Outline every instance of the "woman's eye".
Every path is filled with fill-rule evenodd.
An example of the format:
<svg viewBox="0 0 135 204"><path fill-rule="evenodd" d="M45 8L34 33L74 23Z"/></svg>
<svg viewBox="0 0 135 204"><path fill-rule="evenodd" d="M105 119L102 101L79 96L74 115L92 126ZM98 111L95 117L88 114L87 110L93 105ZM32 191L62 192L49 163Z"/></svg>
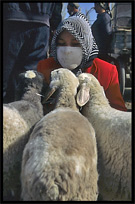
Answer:
<svg viewBox="0 0 135 204"><path fill-rule="evenodd" d="M57 42L57 46L66 46L77 47L81 47L80 43L72 43L69 45L65 42Z"/></svg>
<svg viewBox="0 0 135 204"><path fill-rule="evenodd" d="M72 47L81 47L80 43L74 43L73 42Z"/></svg>
<svg viewBox="0 0 135 204"><path fill-rule="evenodd" d="M66 44L64 43L59 43L58 41L57 46L66 46Z"/></svg>

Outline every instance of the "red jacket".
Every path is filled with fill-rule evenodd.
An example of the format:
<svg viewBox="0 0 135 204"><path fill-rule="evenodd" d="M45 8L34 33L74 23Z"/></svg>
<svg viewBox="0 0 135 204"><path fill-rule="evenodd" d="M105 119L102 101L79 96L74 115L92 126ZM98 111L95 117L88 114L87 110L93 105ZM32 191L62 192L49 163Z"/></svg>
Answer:
<svg viewBox="0 0 135 204"><path fill-rule="evenodd" d="M110 103L111 107L112 107L119 110L126 111L127 111L124 101L120 92L118 76L118 72L117 71L116 66L109 63L98 58L94 58L92 66L86 69L86 72L89 73L93 74L104 88L105 93ZM41 72L44 76L45 78L45 80L48 84L50 81L50 74L52 70L57 69L61 67L60 63L59 65L52 57L47 59L39 61L37 69L37 71Z"/></svg>

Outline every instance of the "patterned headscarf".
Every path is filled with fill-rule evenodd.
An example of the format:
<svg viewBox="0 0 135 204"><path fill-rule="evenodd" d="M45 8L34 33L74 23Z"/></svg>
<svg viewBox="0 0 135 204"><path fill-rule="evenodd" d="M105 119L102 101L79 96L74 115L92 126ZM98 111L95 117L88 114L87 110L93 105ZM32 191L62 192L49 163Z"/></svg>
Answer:
<svg viewBox="0 0 135 204"><path fill-rule="evenodd" d="M81 45L82 47L82 52L83 56L82 61L79 67L80 68L84 68L85 66L93 56L98 54L98 49L92 34L90 25L88 21L87 22L85 18L83 18L83 15L80 15L76 16L72 16L62 21L59 25L53 37L51 45L51 56L53 56L57 62L56 46L57 48L56 41L56 40L58 36L64 29L70 32Z"/></svg>

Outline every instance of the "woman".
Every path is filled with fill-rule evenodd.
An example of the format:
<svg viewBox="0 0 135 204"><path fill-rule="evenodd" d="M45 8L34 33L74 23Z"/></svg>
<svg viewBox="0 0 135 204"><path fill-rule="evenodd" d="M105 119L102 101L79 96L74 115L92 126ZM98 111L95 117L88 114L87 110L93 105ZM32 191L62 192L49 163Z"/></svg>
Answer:
<svg viewBox="0 0 135 204"><path fill-rule="evenodd" d="M50 58L42 60L38 63L38 71L44 74L45 80L48 84L50 77L50 72L53 70L61 67L66 68L71 70L77 75L82 72L92 73L99 81L104 88L106 96L109 101L111 106L119 110L126 111L125 103L120 92L118 77L118 72L115 66L96 57L98 53L97 47L95 43L92 35L90 26L89 26L88 22L79 16L74 16L66 19L60 23L52 40L51 48L52 52Z"/></svg>

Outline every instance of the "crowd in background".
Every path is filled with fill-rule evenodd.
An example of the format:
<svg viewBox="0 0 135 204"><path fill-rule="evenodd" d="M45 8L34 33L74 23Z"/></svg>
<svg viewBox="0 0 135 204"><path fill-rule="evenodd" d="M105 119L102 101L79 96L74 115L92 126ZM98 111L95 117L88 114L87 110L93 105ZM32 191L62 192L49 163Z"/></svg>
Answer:
<svg viewBox="0 0 135 204"><path fill-rule="evenodd" d="M3 37L4 42L3 51L4 55L3 56L4 65L3 70L3 99L4 103L8 103L14 100L15 93L15 89L17 85L17 78L19 73L23 72L27 70L37 70L38 65L41 61L54 56L54 49L53 44L55 37L59 37L57 33L57 28L61 25L62 21L62 3L4 3L3 10L3 17L4 21L3 26ZM112 38L111 17L110 13L109 4L104 2L102 3L95 3L94 9L98 15L96 20L91 27L89 22L85 15L79 11L79 4L71 2L67 4L67 11L69 14L68 23L73 24L75 32L82 36L84 34L81 30L84 26L85 30L87 26L90 28L89 33L89 38L87 43L79 40L74 33L70 32L75 38L75 39L81 48L80 52L82 56L87 53L87 56L84 58L79 58L83 60L72 71L77 74L79 69L79 72L83 72L91 66L95 58L107 61L108 51L109 53ZM112 106L116 107L122 110L126 110L122 97L119 90L115 89L111 92L114 93L115 91L116 96L113 101ZM78 23L79 19L83 25L80 27L80 31L78 31L77 25L80 26ZM78 18L78 22L74 25L74 21L70 21L70 19ZM72 51L74 57L77 61L77 56L75 56L75 52ZM61 56L59 58L59 62L62 66ZM103 76L103 80L107 83L107 79ZM66 45L67 41L64 46L70 46L70 50L72 47L72 45ZM43 69L50 69L44 65ZM58 61L58 55L54 60ZM70 58L68 59L67 68L69 63ZM106 96L110 99L110 94ZM91 50L87 52L90 46ZM78 54L80 49L77 49ZM65 29L69 29L66 26ZM100 77L98 76L100 83ZM101 68L99 67L101 73ZM109 79L109 76L106 77ZM83 67L81 66L83 63ZM57 66L53 68L57 68ZM89 71L90 73L93 71ZM115 82L116 84L117 78ZM85 44L85 49L83 43L84 45Z"/></svg>

